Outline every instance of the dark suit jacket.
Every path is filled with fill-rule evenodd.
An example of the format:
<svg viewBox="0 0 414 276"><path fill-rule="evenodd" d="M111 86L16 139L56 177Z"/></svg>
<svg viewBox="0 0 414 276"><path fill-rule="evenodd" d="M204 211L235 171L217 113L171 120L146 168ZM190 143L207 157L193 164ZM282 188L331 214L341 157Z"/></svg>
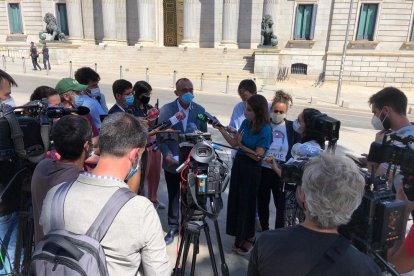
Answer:
<svg viewBox="0 0 414 276"><path fill-rule="evenodd" d="M207 123L197 120L197 115L201 113L204 114L205 110L203 107L193 102L190 107L189 114L187 120L187 129L184 131L182 121L171 127L172 129L181 131L179 133L190 133L194 131L194 126L198 130L203 132L207 132ZM166 121L173 116L179 111L178 106L177 99L161 107L158 122L161 123ZM169 142L161 145L159 147L164 157L171 153L174 156L179 156L179 143L174 143ZM180 165L168 165L168 164L163 157L163 169L171 173L176 173L176 168Z"/></svg>

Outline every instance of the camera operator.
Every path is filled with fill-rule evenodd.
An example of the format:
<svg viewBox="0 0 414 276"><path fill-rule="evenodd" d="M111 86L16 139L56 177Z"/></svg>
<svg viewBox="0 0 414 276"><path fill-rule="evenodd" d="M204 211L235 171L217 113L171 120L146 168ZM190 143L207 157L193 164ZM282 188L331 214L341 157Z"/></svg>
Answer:
<svg viewBox="0 0 414 276"><path fill-rule="evenodd" d="M38 163L34 171L31 182L31 186L33 210L34 226L35 244L43 238L43 230L39 222L40 214L44 198L49 190L53 187L65 181L72 181L76 179L83 170L85 160L88 156L89 148L92 147L92 133L91 128L86 119L81 116L69 115L61 118L54 125L51 134L57 153L61 156L60 160L55 160L47 158Z"/></svg>
<svg viewBox="0 0 414 276"><path fill-rule="evenodd" d="M229 133L225 127L216 126L230 145L239 148L232 167L227 210L226 233L235 237L234 250L237 254L244 255L248 254L251 250L255 242L255 223L257 188L260 182L261 170L261 156L263 156L272 142L272 129L269 124L269 114L268 103L262 95L253 95L247 99L246 111L245 112L246 118L243 122L237 134Z"/></svg>
<svg viewBox="0 0 414 276"><path fill-rule="evenodd" d="M267 153L267 155L271 156L278 162L283 163L290 159L291 155L291 149L294 143L298 142L299 138L299 134L293 130L293 122L286 119L287 114L289 107L292 103L292 97L288 94L281 90L276 92L271 105L270 116L273 140ZM263 231L269 230L269 210L270 196L272 191L274 203L276 208L276 219L275 228L280 228L284 226L285 195L283 191L283 183L281 179L272 169L270 164L265 161L262 161L262 167L261 179L258 191L258 212L261 225Z"/></svg>
<svg viewBox="0 0 414 276"><path fill-rule="evenodd" d="M410 229L409 233L405 239L396 243L388 252L388 258L391 263L395 266L396 270L400 273L405 273L414 270L414 225L412 225ZM403 229L406 230L406 223L408 219L410 212L414 210L414 201L409 201L404 191L401 184L398 190L396 198L404 201L407 203L405 211L405 223Z"/></svg>
<svg viewBox="0 0 414 276"><path fill-rule="evenodd" d="M377 136L376 140L380 142L382 141L382 137L385 132L390 130L400 137L406 137L410 135L414 136L414 125L410 123L406 115L407 109L407 97L402 91L394 87L386 87L370 97L369 102L370 103L373 115L371 123L376 130L380 130L380 132ZM387 164L382 164L375 173L378 175L385 173L388 167Z"/></svg>
<svg viewBox="0 0 414 276"><path fill-rule="evenodd" d="M0 104L9 99L11 95L11 87L13 86L17 86L17 84L13 78L7 73L4 71L0 69Z"/></svg>
<svg viewBox="0 0 414 276"><path fill-rule="evenodd" d="M293 145L291 152L292 157L287 161L289 163L298 159L311 157L316 156L322 153L325 148L325 140L323 136L319 134L316 130L310 128L309 124L313 116L321 115L322 114L319 110L312 108L306 108L298 115L298 119L293 122L293 128L300 136L300 142ZM264 160L271 164L273 170L281 177L282 173L281 167L276 161L274 157L268 157Z"/></svg>
<svg viewBox="0 0 414 276"><path fill-rule="evenodd" d="M367 256L360 252L350 244L348 240L339 235L337 230L338 226L345 224L351 219L351 215L361 202L364 191L365 182L358 169L352 161L345 158L326 154L321 155L310 159L306 166L302 179L302 185L297 188L297 199L299 204L303 209L306 217L304 224L263 233L257 242L251 255L248 270L248 275L276 275L303 275L382 275L379 267Z"/></svg>
<svg viewBox="0 0 414 276"><path fill-rule="evenodd" d="M204 114L205 110L203 107L193 102L194 97L193 92L193 84L188 78L182 78L176 81L176 89L174 92L177 97L177 99L172 102L165 105L160 109L159 122L164 122L179 112L185 113L185 118L180 122L172 126L173 130L178 130L182 133L190 133L194 131L194 127L203 132L207 132L207 123L197 120L197 114ZM165 237L165 241L167 245L172 243L179 230L179 209L180 185L181 179L180 174L175 171L179 165L179 144L175 142L161 144L159 147L163 156L163 166L168 193L168 222L170 229Z"/></svg>
<svg viewBox="0 0 414 276"><path fill-rule="evenodd" d="M22 160L20 160L16 155L11 158L0 158L0 192L4 193L0 201L0 242L2 247L1 254L5 260L0 265L0 274L6 274L10 272L9 268L14 267L15 259L15 254L19 221L18 211L20 210L20 203L22 195L22 187L24 184L24 180L22 176L17 177L8 189L4 190L6 186L16 173L22 168L20 165ZM2 104L9 99L11 92L11 86L18 86L14 79L4 71L0 69L0 104ZM0 141L1 144L6 141ZM5 120L5 118L0 119Z"/></svg>
<svg viewBox="0 0 414 276"><path fill-rule="evenodd" d="M42 101L43 99L47 99L48 107L57 107L61 105L61 101L59 93L53 88L48 86L38 86L33 92L30 97L30 101L35 101L37 100Z"/></svg>

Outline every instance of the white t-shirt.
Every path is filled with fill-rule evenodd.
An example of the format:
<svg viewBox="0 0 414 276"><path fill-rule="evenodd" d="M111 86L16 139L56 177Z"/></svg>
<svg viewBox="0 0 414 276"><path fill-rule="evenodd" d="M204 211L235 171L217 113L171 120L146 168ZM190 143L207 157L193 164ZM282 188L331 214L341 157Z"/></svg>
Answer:
<svg viewBox="0 0 414 276"><path fill-rule="evenodd" d="M272 143L267 151L266 155L269 156L273 156L275 160L281 161L284 162L286 161L286 157L288 153L289 147L287 133L286 128L286 124L287 123L283 122L279 124L271 124L272 130L272 136L273 138ZM262 161L262 166L267 168L271 168L271 167L266 161Z"/></svg>

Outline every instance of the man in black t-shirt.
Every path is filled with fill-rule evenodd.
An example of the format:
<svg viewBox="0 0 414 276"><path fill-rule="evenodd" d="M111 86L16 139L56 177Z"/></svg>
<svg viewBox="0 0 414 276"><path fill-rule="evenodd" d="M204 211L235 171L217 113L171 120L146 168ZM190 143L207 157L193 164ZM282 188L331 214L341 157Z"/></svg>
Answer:
<svg viewBox="0 0 414 276"><path fill-rule="evenodd" d="M343 157L338 157L326 154L311 159L306 166L302 179L302 185L297 188L297 200L299 205L303 207L306 217L303 224L289 228L284 228L263 233L256 243L251 256L248 269L248 276L261 275L281 275L298 276L307 275L311 272L315 275L333 275L338 276L345 275L361 276L382 275L379 267L369 258L354 247L344 238L339 235L337 231L338 226L345 224L350 220L352 214L361 202L364 191L364 180L355 164Z"/></svg>

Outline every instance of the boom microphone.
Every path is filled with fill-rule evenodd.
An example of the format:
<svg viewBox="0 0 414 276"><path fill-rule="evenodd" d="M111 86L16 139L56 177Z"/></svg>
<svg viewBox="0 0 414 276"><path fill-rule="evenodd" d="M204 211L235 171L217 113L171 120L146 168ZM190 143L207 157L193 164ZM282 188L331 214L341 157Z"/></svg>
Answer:
<svg viewBox="0 0 414 276"><path fill-rule="evenodd" d="M204 122L206 122L214 126L223 127L223 126L215 116L213 116L207 112L204 112L204 115L203 113L199 113L197 116L197 120Z"/></svg>
<svg viewBox="0 0 414 276"><path fill-rule="evenodd" d="M186 116L184 112L178 111L180 112L178 112L166 121L153 126L150 129L149 127L149 131L151 131L155 129L164 129L169 127L175 125L181 121L185 119Z"/></svg>
<svg viewBox="0 0 414 276"><path fill-rule="evenodd" d="M50 118L60 118L66 115L73 114L71 113L75 113L79 115L85 115L89 114L90 110L88 107L80 106L79 107L71 109L60 107L48 107L47 110L47 116Z"/></svg>

